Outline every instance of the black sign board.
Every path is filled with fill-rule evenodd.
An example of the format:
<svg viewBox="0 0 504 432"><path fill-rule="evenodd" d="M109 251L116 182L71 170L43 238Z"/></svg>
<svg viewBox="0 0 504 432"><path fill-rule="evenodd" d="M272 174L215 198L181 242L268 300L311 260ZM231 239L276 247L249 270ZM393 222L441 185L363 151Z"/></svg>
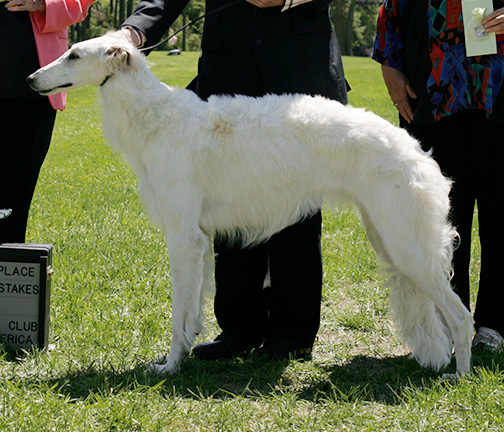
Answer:
<svg viewBox="0 0 504 432"><path fill-rule="evenodd" d="M52 245L40 244L0 244L0 343L10 349L18 350L23 349L27 350L47 348L49 331L50 285L52 270Z"/></svg>

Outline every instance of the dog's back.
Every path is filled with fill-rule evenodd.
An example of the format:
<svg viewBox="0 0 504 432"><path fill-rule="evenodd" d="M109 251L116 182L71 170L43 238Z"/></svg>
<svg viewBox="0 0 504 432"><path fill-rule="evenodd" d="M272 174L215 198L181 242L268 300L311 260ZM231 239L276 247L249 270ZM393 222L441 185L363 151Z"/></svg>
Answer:
<svg viewBox="0 0 504 432"><path fill-rule="evenodd" d="M335 101L303 95L268 96L262 98L213 96L209 99L202 117L198 117L197 133L191 133L193 139L183 144L166 143L184 149L187 167L191 174L191 183L205 199L201 217L201 225L205 232L247 230L252 237L259 235L264 238L320 207L325 200L332 204L345 198L354 202L365 193L373 193L371 185L394 181L400 186L413 180L404 176L407 165L421 177L423 171L429 170L428 176L435 175L440 187L445 184L444 193L449 190L449 183L440 173L434 161L419 149L418 143L405 132L372 113L361 109L346 107ZM270 226L272 219L281 223ZM272 218L272 211L277 212L277 217ZM183 128L191 127L186 123Z"/></svg>

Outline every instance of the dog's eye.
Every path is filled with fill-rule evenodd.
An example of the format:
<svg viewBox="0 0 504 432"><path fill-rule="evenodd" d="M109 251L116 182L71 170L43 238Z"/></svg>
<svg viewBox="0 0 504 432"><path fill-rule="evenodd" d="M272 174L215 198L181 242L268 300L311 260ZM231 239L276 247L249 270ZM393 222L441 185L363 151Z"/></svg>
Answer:
<svg viewBox="0 0 504 432"><path fill-rule="evenodd" d="M71 52L68 57L69 60L76 60L80 58L79 55L74 52Z"/></svg>

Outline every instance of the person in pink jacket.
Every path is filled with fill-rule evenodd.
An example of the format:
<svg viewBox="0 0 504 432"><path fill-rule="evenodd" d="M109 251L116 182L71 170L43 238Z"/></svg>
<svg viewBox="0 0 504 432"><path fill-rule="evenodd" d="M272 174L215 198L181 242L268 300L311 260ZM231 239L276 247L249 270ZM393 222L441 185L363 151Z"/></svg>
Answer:
<svg viewBox="0 0 504 432"><path fill-rule="evenodd" d="M44 66L57 58L68 49L68 26L85 19L90 6L94 0L9 0L0 4L0 202L0 243L24 243L29 210L41 166L49 148L57 110L65 109L66 95L62 93L48 97L43 97L30 90L25 81L26 77L40 67Z"/></svg>

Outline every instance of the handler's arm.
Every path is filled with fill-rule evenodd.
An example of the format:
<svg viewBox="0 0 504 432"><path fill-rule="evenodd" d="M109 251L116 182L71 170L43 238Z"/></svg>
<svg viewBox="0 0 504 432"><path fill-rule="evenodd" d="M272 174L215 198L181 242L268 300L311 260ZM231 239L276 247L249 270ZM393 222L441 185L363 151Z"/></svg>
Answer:
<svg viewBox="0 0 504 432"><path fill-rule="evenodd" d="M131 16L127 18L121 27L130 26L138 30L144 34L146 38L145 44L149 46L158 42L181 13L190 0L140 0Z"/></svg>
<svg viewBox="0 0 504 432"><path fill-rule="evenodd" d="M392 101L394 105L407 122L410 123L413 121L413 112L408 98L416 99L416 95L413 89L410 85L405 75L399 70L382 64L382 72L385 84L387 88Z"/></svg>
<svg viewBox="0 0 504 432"><path fill-rule="evenodd" d="M413 120L413 111L409 100L418 98L402 70L402 56L403 42L400 30L401 24L405 25L407 22L401 14L406 8L407 0L397 1L388 0L383 3L379 13L377 25L377 33L375 38L373 56L371 57L382 65L382 72L385 84L387 88L393 104L397 109L402 117L410 124Z"/></svg>

